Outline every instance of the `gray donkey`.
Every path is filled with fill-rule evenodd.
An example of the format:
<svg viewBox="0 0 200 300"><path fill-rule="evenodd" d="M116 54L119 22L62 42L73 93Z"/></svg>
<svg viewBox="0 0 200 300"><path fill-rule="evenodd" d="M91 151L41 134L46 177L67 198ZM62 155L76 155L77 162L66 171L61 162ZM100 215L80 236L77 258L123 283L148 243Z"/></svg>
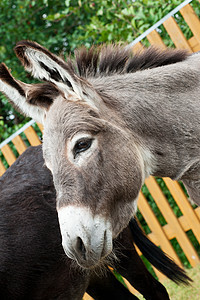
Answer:
<svg viewBox="0 0 200 300"><path fill-rule="evenodd" d="M27 71L31 72L33 76L47 82L39 84L26 84L13 78L4 63L0 67L0 90L25 114L44 124L43 153L46 165L51 170L57 194L57 209L62 238L62 244L66 254L86 268L97 264L112 251L112 241L127 225L131 217L136 211L138 195L145 178L150 175L167 176L175 180L183 180L191 197L196 203L200 203L200 107L198 97L200 93L200 54L190 55L181 50L171 50L161 51L151 48L133 56L129 50L120 46L109 46L93 47L89 50L82 48L75 53L75 59L69 58L66 62L38 44L30 41L20 41L15 48L15 52Z"/></svg>

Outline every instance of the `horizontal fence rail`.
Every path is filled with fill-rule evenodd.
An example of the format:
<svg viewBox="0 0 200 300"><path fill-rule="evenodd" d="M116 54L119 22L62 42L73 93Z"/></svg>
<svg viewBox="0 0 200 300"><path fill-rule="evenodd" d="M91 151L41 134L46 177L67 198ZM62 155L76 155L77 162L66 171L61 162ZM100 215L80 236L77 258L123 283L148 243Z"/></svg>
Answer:
<svg viewBox="0 0 200 300"><path fill-rule="evenodd" d="M143 219L149 230L148 236L154 243L162 248L169 256L173 258L178 265L183 266L180 255L174 247L173 241L175 240L181 250L187 259L189 264L193 267L197 265L200 261L198 253L198 248L200 244L200 207L193 207L188 200L186 195L179 183L167 178L162 178L162 184L166 186L164 191L161 187L158 180L150 176L145 182L145 189L140 192L138 207L141 215L139 219ZM159 26L163 25L174 44L176 48L186 49L190 52L200 51L200 22L192 7L189 3L193 1L185 1L164 18L149 29L132 43L128 46L133 47L133 52L144 49L143 40L147 39L150 44L165 48L166 46L159 34ZM4 173L9 166L15 161L17 157L23 153L29 145L36 146L42 143L39 137L42 135L42 126L31 121L18 131L0 144L0 176ZM173 15L179 11L192 32L193 35L188 41L185 37L173 16ZM153 267L155 273L160 280L165 277ZM124 280L131 292L135 293L134 289L124 278ZM154 207L156 207L165 224L160 221ZM174 200L174 206L170 205L168 200L169 196ZM196 242L196 248L191 241L191 234ZM92 299L89 295L85 294L84 300ZM175 210L179 210L179 216L175 215ZM148 191L147 196L145 191Z"/></svg>

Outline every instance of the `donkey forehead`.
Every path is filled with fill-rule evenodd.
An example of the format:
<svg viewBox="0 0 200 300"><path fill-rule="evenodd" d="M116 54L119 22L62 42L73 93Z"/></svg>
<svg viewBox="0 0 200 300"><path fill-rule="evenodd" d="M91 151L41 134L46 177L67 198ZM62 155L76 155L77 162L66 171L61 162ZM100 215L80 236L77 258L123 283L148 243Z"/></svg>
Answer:
<svg viewBox="0 0 200 300"><path fill-rule="evenodd" d="M89 132L96 133L102 130L105 126L105 122L100 117L96 111L92 109L86 104L59 99L57 99L53 104L49 110L47 114L46 120L44 125L45 131L50 137L54 135L64 135L65 138L68 138L80 131L85 131Z"/></svg>

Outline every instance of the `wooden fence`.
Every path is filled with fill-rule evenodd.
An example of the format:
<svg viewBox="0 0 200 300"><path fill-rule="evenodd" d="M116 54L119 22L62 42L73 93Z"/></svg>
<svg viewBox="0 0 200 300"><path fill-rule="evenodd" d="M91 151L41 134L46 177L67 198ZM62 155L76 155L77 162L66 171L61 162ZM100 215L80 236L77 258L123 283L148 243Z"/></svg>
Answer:
<svg viewBox="0 0 200 300"><path fill-rule="evenodd" d="M145 181L145 185L165 220L166 225L162 226L157 218L153 209L141 190L138 205L139 209L142 215L151 231L148 235L153 242L158 245L176 261L181 266L181 261L171 242L172 239L176 239L188 261L192 267L196 266L200 261L198 253L198 248L200 244L200 207L194 209L191 205L179 183L175 182L168 178L162 178L164 182L181 212L181 216L176 217L163 191L155 178L150 177ZM0 145L1 152L0 169L0 176L5 172L6 168L13 163L18 155L22 154L29 145L35 146L41 143L38 135L42 130L42 126L31 121L16 133ZM200 22L191 5L187 3L192 1L185 1L186 5L181 8L180 12L186 22L194 35L188 40L186 39L180 28L171 14L164 18L163 22L160 22L164 27L174 44L176 48L186 49L191 52L200 51ZM154 26L148 30L146 36L144 33L140 40L137 39L133 46L133 51L143 48L143 40L147 39L152 45L156 45L164 48L166 47L159 34L159 30ZM196 239L195 248L187 234L188 231L192 232ZM154 270L159 279L163 279L163 275L155 269ZM128 282L125 280L130 290L135 292ZM84 299L93 299L87 295L85 295Z"/></svg>

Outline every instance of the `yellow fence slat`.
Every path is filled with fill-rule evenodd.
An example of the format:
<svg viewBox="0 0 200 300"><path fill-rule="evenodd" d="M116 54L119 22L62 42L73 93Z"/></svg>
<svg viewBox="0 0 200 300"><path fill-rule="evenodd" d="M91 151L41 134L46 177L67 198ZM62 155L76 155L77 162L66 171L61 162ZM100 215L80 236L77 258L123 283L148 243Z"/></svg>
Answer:
<svg viewBox="0 0 200 300"><path fill-rule="evenodd" d="M195 210L195 212L199 220L200 220L200 207L197 207Z"/></svg>
<svg viewBox="0 0 200 300"><path fill-rule="evenodd" d="M37 123L38 126L41 132L43 133L43 125L41 123Z"/></svg>
<svg viewBox="0 0 200 300"><path fill-rule="evenodd" d="M160 281L163 281L168 278L158 270L152 265L151 266L153 269L156 275Z"/></svg>
<svg viewBox="0 0 200 300"><path fill-rule="evenodd" d="M179 216L178 220L181 225L181 226L185 232L191 229L191 225L189 221L188 223L188 218L184 215L180 217ZM173 230L171 230L170 226L167 224L163 226L163 230L164 230L168 238L169 239L171 239L175 238L175 234ZM199 208L193 210L193 211L197 219L198 219L197 211L195 211Z"/></svg>
<svg viewBox="0 0 200 300"><path fill-rule="evenodd" d="M197 41L195 37L194 36L192 37L188 40L188 42L193 52L196 52L200 51L200 45Z"/></svg>
<svg viewBox="0 0 200 300"><path fill-rule="evenodd" d="M152 232L156 235L157 239L159 242L159 244L164 251L171 257L175 260L175 262L181 266L182 265L180 260L179 258L165 234L162 227L155 216L151 208L146 199L142 193L140 193L138 204L138 207L147 223Z"/></svg>
<svg viewBox="0 0 200 300"><path fill-rule="evenodd" d="M16 158L14 154L8 144L7 144L1 148L1 150L6 160L10 167L10 165L11 165L15 162Z"/></svg>
<svg viewBox="0 0 200 300"><path fill-rule="evenodd" d="M19 154L21 155L26 149L27 148L24 142L20 136L21 135L17 135L16 137L12 139L12 141L16 148Z"/></svg>
<svg viewBox="0 0 200 300"><path fill-rule="evenodd" d="M147 38L151 45L154 45L159 47L163 49L167 48L166 47L166 46L163 41L162 39L156 30L153 30L152 32L147 35Z"/></svg>
<svg viewBox="0 0 200 300"><path fill-rule="evenodd" d="M200 44L200 23L199 19L195 13L191 5L189 4L180 9L180 13L181 13L186 22L189 26L192 32L199 44Z"/></svg>
<svg viewBox="0 0 200 300"><path fill-rule="evenodd" d="M36 146L41 144L40 140L32 126L28 127L28 128L24 130L24 132L28 140L32 146Z"/></svg>
<svg viewBox="0 0 200 300"><path fill-rule="evenodd" d="M136 294L139 293L129 282L126 278L123 277L124 282L128 288L128 289L132 294Z"/></svg>
<svg viewBox="0 0 200 300"><path fill-rule="evenodd" d="M83 299L84 300L93 300L93 299L89 294L85 293Z"/></svg>
<svg viewBox="0 0 200 300"><path fill-rule="evenodd" d="M144 48L144 47L141 42L139 42L135 44L132 48L133 53L136 53L143 50Z"/></svg>
<svg viewBox="0 0 200 300"><path fill-rule="evenodd" d="M169 240L170 240L176 237L175 232L171 228L169 224L165 224L167 225L162 226L162 230L163 230L168 239ZM178 220L182 227L185 232L191 229L190 223L188 223L188 221L184 215L180 217L179 216ZM149 232L148 236L151 241L158 246L160 245L158 238L157 239L156 235L154 231L150 233ZM196 207L198 208L194 209L194 212L198 219L200 220L200 207ZM140 256L142 254L135 244L136 249ZM143 208L141 205L140 209L143 214Z"/></svg>
<svg viewBox="0 0 200 300"><path fill-rule="evenodd" d="M190 241L174 214L167 200L163 194L162 191L154 178L150 176L150 177L146 179L145 183L148 189L155 201L158 207L162 213L165 219L170 226L172 230L174 230L176 238L178 242L183 250L191 265L192 266L198 265L199 261L198 254L190 242Z"/></svg>
<svg viewBox="0 0 200 300"><path fill-rule="evenodd" d="M2 162L1 161L0 159L0 176L2 176L6 170L6 169Z"/></svg>
<svg viewBox="0 0 200 300"><path fill-rule="evenodd" d="M176 238L175 232L173 230L170 226L171 225L167 224L163 226L162 227L162 228L164 232L168 239L169 240ZM188 223L188 221L185 217L184 215L180 217L179 216L178 220L182 227L185 232L191 229L190 223ZM148 234L148 236L152 242L158 246L159 245L160 245L159 241L156 236L154 232L152 232ZM200 207L196 207L198 208L194 209L195 214L200 221ZM138 248L137 250L140 256L142 254ZM141 210L143 214L143 209L141 206Z"/></svg>
<svg viewBox="0 0 200 300"><path fill-rule="evenodd" d="M171 17L170 16L163 24L163 25L167 31L173 42L177 48L182 49L186 49L190 52L192 52L192 50L184 35L174 19Z"/></svg>
<svg viewBox="0 0 200 300"><path fill-rule="evenodd" d="M174 199L185 217L190 225L190 229L191 228L199 243L200 243L200 223L192 207L183 191L180 186L178 182L174 181L173 181L169 178L163 178L163 179L171 193Z"/></svg>

